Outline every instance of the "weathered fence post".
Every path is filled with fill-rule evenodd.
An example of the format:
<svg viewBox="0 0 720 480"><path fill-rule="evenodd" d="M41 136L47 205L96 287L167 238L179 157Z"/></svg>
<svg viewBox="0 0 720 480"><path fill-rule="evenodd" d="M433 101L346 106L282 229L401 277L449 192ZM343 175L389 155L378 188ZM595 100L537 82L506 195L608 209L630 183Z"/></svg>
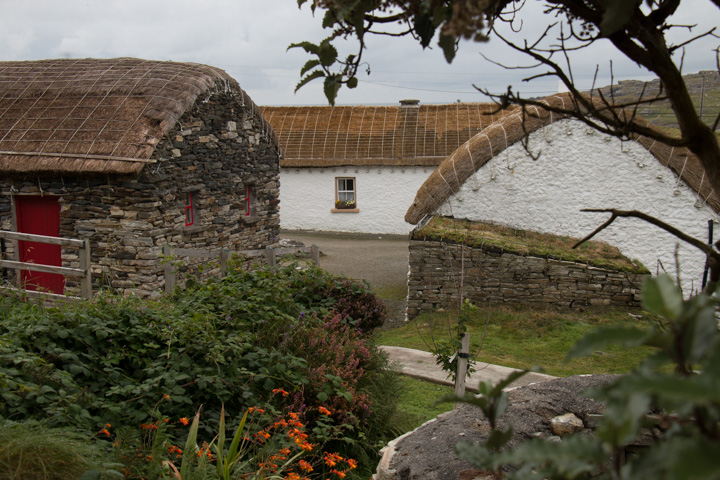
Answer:
<svg viewBox="0 0 720 480"><path fill-rule="evenodd" d="M319 257L320 249L318 245L313 244L311 247L311 258L314 263L318 266L319 266Z"/></svg>
<svg viewBox="0 0 720 480"><path fill-rule="evenodd" d="M173 254L173 247L167 244L163 246L164 265L165 287L165 292L169 293L173 291L175 287L176 277L173 263L174 259L172 258Z"/></svg>
<svg viewBox="0 0 720 480"><path fill-rule="evenodd" d="M266 249L266 256L268 264L269 267L274 268L276 265L276 258L274 248L271 246L267 246Z"/></svg>
<svg viewBox="0 0 720 480"><path fill-rule="evenodd" d="M455 381L455 396L461 397L465 395L465 384L467 373L469 353L469 334L465 333L461 341L461 347L458 353L458 360ZM455 408L457 408L459 404L455 404Z"/></svg>
<svg viewBox="0 0 720 480"><path fill-rule="evenodd" d="M90 244L88 239L84 239L82 247L79 248L79 265L80 269L84 270L85 274L81 281L81 292L82 298L87 300L92 299L92 285L91 262Z"/></svg>
<svg viewBox="0 0 720 480"><path fill-rule="evenodd" d="M219 260L221 269L221 272L224 274L227 270L227 263L229 258L230 258L231 253L228 249L222 248L220 252Z"/></svg>

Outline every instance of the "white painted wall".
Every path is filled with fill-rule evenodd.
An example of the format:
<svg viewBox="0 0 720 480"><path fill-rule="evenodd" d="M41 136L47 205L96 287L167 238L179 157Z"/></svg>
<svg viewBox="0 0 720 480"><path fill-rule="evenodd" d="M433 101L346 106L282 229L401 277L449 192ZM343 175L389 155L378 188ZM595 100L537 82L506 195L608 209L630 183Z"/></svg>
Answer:
<svg viewBox="0 0 720 480"><path fill-rule="evenodd" d="M389 234L408 234L413 226L404 221L404 216L420 187L434 169L433 167L332 167L328 168L282 168L280 174L280 222L283 229ZM335 200L335 177L355 177L358 213L331 213Z"/></svg>
<svg viewBox="0 0 720 480"><path fill-rule="evenodd" d="M458 193L449 197L438 213L472 220L489 221L527 229L582 238L609 218L609 214L579 212L583 208L602 208L635 209L654 216L702 240L706 241L708 220L718 221L718 216L687 186L640 145L634 142L626 142L601 134L575 120L563 120L535 132L530 137L530 151L541 156L534 161L518 143L500 153L466 181ZM669 275L675 276L675 237L639 219L620 218L595 238L617 246L625 256L639 260L654 274L661 272L660 261ZM680 272L685 295L700 287L705 258L697 249L683 244L679 246Z"/></svg>

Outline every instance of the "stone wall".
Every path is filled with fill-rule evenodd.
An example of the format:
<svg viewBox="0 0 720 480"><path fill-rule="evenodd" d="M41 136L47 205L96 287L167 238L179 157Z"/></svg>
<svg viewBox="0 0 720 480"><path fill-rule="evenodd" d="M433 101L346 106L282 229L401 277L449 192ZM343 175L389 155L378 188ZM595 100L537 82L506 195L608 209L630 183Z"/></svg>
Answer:
<svg viewBox="0 0 720 480"><path fill-rule="evenodd" d="M509 303L566 308L593 305L636 307L641 306L640 291L643 280L648 276L599 268L573 262L525 256L437 241L411 241L409 247L409 265L407 316L410 320L422 313L457 305L461 282L461 271L464 296L477 304L488 304Z"/></svg>
<svg viewBox="0 0 720 480"><path fill-rule="evenodd" d="M107 286L122 292L150 296L162 293L164 285L162 247L167 244L183 248L225 248L230 250L259 249L275 242L279 231L279 155L274 141L250 106L242 104L242 96L233 92L216 92L199 99L180 119L158 145L152 157L155 162L145 166L139 175L128 177L105 176L35 175L8 177L0 180L0 229L14 230L12 199L14 195L57 195L61 206L60 237L91 239L94 287ZM195 203L195 225L186 228L184 209L187 192L192 192ZM77 251L63 249L63 266L74 267L78 265ZM245 216L245 195L247 185L251 185L251 216ZM15 254L10 243L5 253L9 258ZM194 263L208 264L204 259Z"/></svg>

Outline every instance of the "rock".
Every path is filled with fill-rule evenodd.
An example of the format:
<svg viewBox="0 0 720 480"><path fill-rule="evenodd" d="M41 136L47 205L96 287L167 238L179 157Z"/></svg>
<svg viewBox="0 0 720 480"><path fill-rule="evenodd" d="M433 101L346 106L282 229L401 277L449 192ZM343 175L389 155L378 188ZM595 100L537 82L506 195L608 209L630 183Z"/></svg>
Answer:
<svg viewBox="0 0 720 480"><path fill-rule="evenodd" d="M571 434L582 430L584 427L583 421L572 413L568 413L556 417L551 420L551 428L554 434L561 436Z"/></svg>

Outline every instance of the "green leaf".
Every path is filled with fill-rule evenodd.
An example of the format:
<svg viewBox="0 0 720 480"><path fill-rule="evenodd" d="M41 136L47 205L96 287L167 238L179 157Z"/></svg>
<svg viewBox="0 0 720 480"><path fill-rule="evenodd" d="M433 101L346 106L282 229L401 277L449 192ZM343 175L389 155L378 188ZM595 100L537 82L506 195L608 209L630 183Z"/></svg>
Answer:
<svg viewBox="0 0 720 480"><path fill-rule="evenodd" d="M317 70L315 70L303 78L301 80L296 86L294 91L296 92L302 87L311 81L315 79L320 78L325 76L325 73L321 71Z"/></svg>
<svg viewBox="0 0 720 480"><path fill-rule="evenodd" d="M330 28L334 26L336 22L336 18L332 10L327 10L323 18L323 20L322 24L323 28Z"/></svg>
<svg viewBox="0 0 720 480"><path fill-rule="evenodd" d="M419 37L421 46L424 48L428 47L435 33L435 26L430 16L426 14L418 14L413 19L415 32Z"/></svg>
<svg viewBox="0 0 720 480"><path fill-rule="evenodd" d="M509 428L506 430L498 430L500 429L491 430L488 437L484 443L489 449L493 450L498 451L504 447L508 443L512 437L513 433L513 428Z"/></svg>
<svg viewBox="0 0 720 480"><path fill-rule="evenodd" d="M664 274L657 277L648 279L644 284L642 289L643 303L645 309L651 312L661 316L668 320L673 321L679 316L682 310L683 300L681 292L669 276Z"/></svg>
<svg viewBox="0 0 720 480"><path fill-rule="evenodd" d="M336 62L338 54L337 49L331 44L329 39L326 39L321 42L317 55L322 66L327 67L331 65Z"/></svg>
<svg viewBox="0 0 720 480"><path fill-rule="evenodd" d="M315 59L306 62L302 68L300 72L300 76L302 77L304 75L313 68L319 65L320 65L320 61Z"/></svg>
<svg viewBox="0 0 720 480"><path fill-rule="evenodd" d="M303 48L306 52L311 54L318 55L320 50L319 46L307 41L302 41L304 42L294 43L288 46L287 50L294 48Z"/></svg>
<svg viewBox="0 0 720 480"><path fill-rule="evenodd" d="M601 35L607 37L623 29L633 15L635 11L641 4L641 0L604 0L605 6L605 11L599 26Z"/></svg>
<svg viewBox="0 0 720 480"><path fill-rule="evenodd" d="M455 37L450 35L445 35L441 34L439 37L438 45L442 48L445 58L448 63L452 63L453 60L457 52L457 41Z"/></svg>
<svg viewBox="0 0 720 480"><path fill-rule="evenodd" d="M357 87L358 83L358 79L356 77L352 77L348 79L346 84L348 88L353 89Z"/></svg>
<svg viewBox="0 0 720 480"><path fill-rule="evenodd" d="M339 78L338 75L326 76L324 82L324 92L326 97L331 105L334 106L337 93L341 85L339 81L338 82Z"/></svg>
<svg viewBox="0 0 720 480"><path fill-rule="evenodd" d="M326 402L328 398L328 394L324 392L319 392L317 395L318 400L322 403L324 403Z"/></svg>

